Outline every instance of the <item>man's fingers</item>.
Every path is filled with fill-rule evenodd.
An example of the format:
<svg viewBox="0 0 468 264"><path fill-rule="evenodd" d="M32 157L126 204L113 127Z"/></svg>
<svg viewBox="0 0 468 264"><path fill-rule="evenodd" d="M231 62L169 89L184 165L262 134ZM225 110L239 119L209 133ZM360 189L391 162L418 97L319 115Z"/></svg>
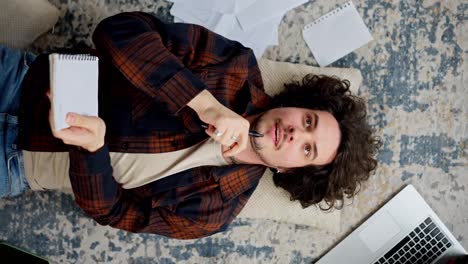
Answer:
<svg viewBox="0 0 468 264"><path fill-rule="evenodd" d="M103 120L98 117L90 116L85 116L74 113L68 113L66 117L66 121L70 127L64 129L58 130L54 130L53 125L53 113L51 110L49 113L49 121L53 135L57 138L62 140L65 144L79 146L91 152L93 152L99 149L105 144L104 139L106 131L106 126Z"/></svg>
<svg viewBox="0 0 468 264"><path fill-rule="evenodd" d="M231 157L236 155L242 151L239 144L236 143L232 145L222 154L227 157Z"/></svg>
<svg viewBox="0 0 468 264"><path fill-rule="evenodd" d="M216 128L215 127L210 125L208 129L205 129L205 132L212 138L217 142L221 144L226 145L227 139L229 138L226 134L224 130Z"/></svg>
<svg viewBox="0 0 468 264"><path fill-rule="evenodd" d="M78 142L86 141L87 139L90 135L89 131L86 131L85 129L77 127L71 127L69 128L68 128L57 131L54 132L54 136L58 138L63 140L65 144L74 144Z"/></svg>
<svg viewBox="0 0 468 264"><path fill-rule="evenodd" d="M230 145L228 149L223 153L225 155L223 156L229 157L233 156L241 152L246 149L247 145L247 140L249 139L242 139Z"/></svg>
<svg viewBox="0 0 468 264"><path fill-rule="evenodd" d="M239 147L239 152L240 152L246 149L248 145L248 143L249 137L247 136L248 137L243 137L238 141Z"/></svg>
<svg viewBox="0 0 468 264"><path fill-rule="evenodd" d="M211 125L206 130L205 128L205 132L218 143L229 148L224 152L224 156L233 156L239 153L247 148L248 142L248 129L246 132L232 131L228 129L230 131L224 131Z"/></svg>
<svg viewBox="0 0 468 264"><path fill-rule="evenodd" d="M205 131L210 137L215 138L214 134L215 130L213 126L210 125L206 130L205 128Z"/></svg>
<svg viewBox="0 0 468 264"><path fill-rule="evenodd" d="M86 116L81 115L74 113L68 113L66 117L66 122L71 126L79 127L87 129L91 131L95 131L99 129L99 126L103 124L100 123L102 123L100 119L96 117Z"/></svg>
<svg viewBox="0 0 468 264"><path fill-rule="evenodd" d="M238 149L238 145L239 144L236 143L232 144L232 145L228 147L226 151L224 151L223 155L227 157L230 157L235 155L239 152L237 151Z"/></svg>

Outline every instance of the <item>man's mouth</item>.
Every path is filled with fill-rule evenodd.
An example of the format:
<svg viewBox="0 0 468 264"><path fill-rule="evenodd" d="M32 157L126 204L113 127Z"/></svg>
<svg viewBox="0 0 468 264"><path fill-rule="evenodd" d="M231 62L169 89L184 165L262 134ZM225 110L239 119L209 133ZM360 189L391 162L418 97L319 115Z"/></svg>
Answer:
<svg viewBox="0 0 468 264"><path fill-rule="evenodd" d="M277 146L278 138L278 127L276 122L275 124L275 141L274 139L275 146Z"/></svg>
<svg viewBox="0 0 468 264"><path fill-rule="evenodd" d="M277 122L275 123L274 140L274 145L277 146L278 146L281 140L281 130L279 128L279 123Z"/></svg>

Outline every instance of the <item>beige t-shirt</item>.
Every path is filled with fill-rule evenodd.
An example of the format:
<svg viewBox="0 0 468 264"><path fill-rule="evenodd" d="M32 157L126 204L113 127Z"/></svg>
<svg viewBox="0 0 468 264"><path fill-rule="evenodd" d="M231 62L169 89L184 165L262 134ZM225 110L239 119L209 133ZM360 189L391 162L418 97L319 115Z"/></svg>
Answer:
<svg viewBox="0 0 468 264"><path fill-rule="evenodd" d="M110 152L111 164L113 168L113 176L125 189L135 188L188 169L201 166L219 166L228 165L222 154L221 145L210 138L191 147L176 151L164 153L144 154ZM25 169L25 175L32 190L59 189L65 191L71 191L71 186L69 175L69 156L68 152L33 152L23 150L24 163Z"/></svg>

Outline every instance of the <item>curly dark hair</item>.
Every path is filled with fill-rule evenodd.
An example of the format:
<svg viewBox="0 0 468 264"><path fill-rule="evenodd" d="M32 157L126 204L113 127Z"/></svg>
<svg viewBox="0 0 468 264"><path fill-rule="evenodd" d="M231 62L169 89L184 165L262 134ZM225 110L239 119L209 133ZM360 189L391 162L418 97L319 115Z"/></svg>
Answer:
<svg viewBox="0 0 468 264"><path fill-rule="evenodd" d="M326 211L332 208L342 209L344 198L352 198L359 190L360 184L368 179L377 166L377 161L374 157L381 145L380 139L373 135L373 131L367 122L366 104L362 98L352 95L349 89L350 84L349 80L342 80L335 76L330 76L307 74L301 82L297 81L285 85L284 91L274 96L272 101L273 107L299 107L330 112L338 122L341 132L341 139L335 159L327 165L293 168L281 173L273 170L273 177L275 185L283 188L290 193L290 200L299 200L303 208L319 203L323 200L327 206L320 205L320 209Z"/></svg>

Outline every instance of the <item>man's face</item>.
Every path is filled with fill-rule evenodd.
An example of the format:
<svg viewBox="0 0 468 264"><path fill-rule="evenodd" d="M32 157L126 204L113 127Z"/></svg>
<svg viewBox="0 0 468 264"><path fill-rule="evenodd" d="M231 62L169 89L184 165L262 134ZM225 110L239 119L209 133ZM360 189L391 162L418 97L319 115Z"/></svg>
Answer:
<svg viewBox="0 0 468 264"><path fill-rule="evenodd" d="M301 108L287 107L272 109L264 113L255 120L251 127L259 132L264 134L264 137L255 138L251 138L252 146L254 150L265 164L270 167L279 168L288 168L301 167L309 165L324 165L330 163L335 157L340 142L341 134L338 123L334 117L328 112Z"/></svg>

